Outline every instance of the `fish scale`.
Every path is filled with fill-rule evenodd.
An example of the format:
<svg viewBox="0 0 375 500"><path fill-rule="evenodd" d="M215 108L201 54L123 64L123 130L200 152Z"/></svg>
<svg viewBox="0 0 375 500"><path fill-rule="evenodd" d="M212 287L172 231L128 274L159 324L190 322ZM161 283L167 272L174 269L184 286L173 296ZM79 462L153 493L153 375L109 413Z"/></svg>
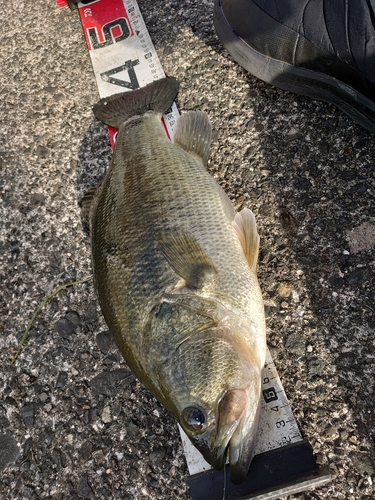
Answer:
<svg viewBox="0 0 375 500"><path fill-rule="evenodd" d="M143 125L147 133L155 136L166 147L161 154L160 147L154 146L153 151L143 151L144 135L141 130L137 139L128 134L124 138L124 145L118 144L118 149L127 153L122 156L117 152L118 164L125 165L121 174L113 174L121 186L117 197L126 197L126 203L121 207L122 233L127 246L134 240L133 248L137 248L137 255L133 256L135 262L139 254L138 242L155 247L154 234L173 228L189 225L189 230L196 235L204 247L220 266L228 267L229 281L233 273L233 267L243 265L242 254L240 263L228 264L225 252L229 245L228 238L232 245L237 243L234 239L233 230L228 221L223 227L223 212L217 192L218 188L199 164L191 160L189 166L179 169L176 163L175 147L168 143L158 121L153 116ZM136 141L140 145L135 160L137 167L127 165L127 158L133 155L132 145ZM103 230L113 230L107 226L111 216L102 220ZM238 301L238 290L233 290L232 295L233 301ZM140 233L133 231L136 226ZM155 296L160 292L155 288ZM185 159L187 155L181 151ZM143 165L141 173L139 165ZM165 272L171 274L166 267ZM138 293L142 297L142 289ZM162 155L163 161L158 160ZM124 185L124 194L121 190ZM129 262L133 258L128 257Z"/></svg>
<svg viewBox="0 0 375 500"><path fill-rule="evenodd" d="M227 284L226 292L233 303L238 307L240 285L231 286L237 269L245 274L244 259L229 223L223 224L223 212L217 192L219 188L204 170L202 165L188 158L189 166L179 169L176 160L175 148L166 139L158 119L151 117L142 126L146 131L141 130L136 140L130 133L124 136L124 144L118 143L114 163L118 170L111 171L103 189L113 190L113 196L119 200L118 213L115 217L121 219L121 243L127 254L128 267L138 269L132 280L132 299L133 303L139 299L142 303L144 294L148 281L144 278L145 266L155 271L160 266L165 269L159 286L154 287L152 296L156 297L166 288L166 281L171 287L180 279L171 272L160 252L158 261L154 235L178 227L189 227L220 268L228 269L222 280ZM97 210L106 212L100 218L100 226L95 228L95 238L113 243L116 237L114 213L104 204L113 204L112 200L103 196ZM228 262L226 252L231 245L238 245L238 262ZM144 147L144 134L157 136L152 151ZM132 146L138 144L135 160L136 167L128 164L133 153ZM158 142L166 146L162 154L163 161L159 161L161 153ZM182 151L178 151L185 159L187 155ZM153 263L148 262L153 254ZM126 203L122 204L122 198L126 199ZM155 283L157 276L152 276ZM147 260L143 259L147 253ZM120 153L126 151L125 155Z"/></svg>

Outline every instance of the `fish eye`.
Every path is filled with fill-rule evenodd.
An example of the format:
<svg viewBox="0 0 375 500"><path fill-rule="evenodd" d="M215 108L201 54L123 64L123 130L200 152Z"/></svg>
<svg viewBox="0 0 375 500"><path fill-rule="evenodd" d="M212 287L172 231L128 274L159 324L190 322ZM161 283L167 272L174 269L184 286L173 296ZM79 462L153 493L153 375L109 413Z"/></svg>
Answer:
<svg viewBox="0 0 375 500"><path fill-rule="evenodd" d="M192 430L199 431L204 429L205 425L206 419L205 415L203 411L196 407L188 407L184 409L182 414L185 422Z"/></svg>

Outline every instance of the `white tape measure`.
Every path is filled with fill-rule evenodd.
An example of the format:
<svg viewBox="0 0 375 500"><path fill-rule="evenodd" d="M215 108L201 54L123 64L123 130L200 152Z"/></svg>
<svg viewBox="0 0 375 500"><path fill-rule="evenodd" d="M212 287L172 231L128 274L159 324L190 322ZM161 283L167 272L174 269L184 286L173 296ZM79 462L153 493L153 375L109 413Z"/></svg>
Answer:
<svg viewBox="0 0 375 500"><path fill-rule="evenodd" d="M323 470L318 470L310 448L307 442L303 440L288 402L271 355L267 352L266 364L263 372L262 407L255 456L250 471L254 470L253 476L246 478L249 487L228 485L228 498L255 498L268 500L307 489L312 486L323 484L329 481L329 474ZM137 4L136 0L70 0L66 2L72 7L77 4L100 95L101 98L128 90L135 90L165 76L156 52ZM181 436L191 478L190 487L194 500L216 500L222 496L222 486L220 478L217 493L215 489L215 477L211 475L208 480L207 475L211 468L180 427ZM174 126L179 115L176 104L163 116L163 124L167 135L172 139ZM109 127L110 137L113 145L114 128ZM206 479L202 481L202 472L206 471ZM60 6L65 0L56 0Z"/></svg>

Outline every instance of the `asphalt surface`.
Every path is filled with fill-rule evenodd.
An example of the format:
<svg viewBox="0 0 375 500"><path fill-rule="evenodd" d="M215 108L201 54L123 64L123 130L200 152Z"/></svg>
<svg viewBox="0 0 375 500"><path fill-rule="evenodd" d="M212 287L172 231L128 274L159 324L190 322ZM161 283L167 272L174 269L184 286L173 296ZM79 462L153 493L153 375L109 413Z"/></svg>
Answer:
<svg viewBox="0 0 375 500"><path fill-rule="evenodd" d="M0 173L0 347L1 351L0 396L0 499L189 499L186 464L176 425L154 398L133 378L113 343L99 310L91 282L64 289L38 314L24 349L14 366L10 362L35 307L58 286L91 275L89 240L81 221L78 197L102 175L111 156L105 128L93 119L90 106L99 99L77 12L55 6L54 0L0 2ZM269 345L303 436L311 442L318 464L327 467L333 476L330 484L311 492L294 495L294 499L370 499L375 497L375 410L374 403L375 199L375 138L331 105L287 93L256 80L237 65L219 43L212 23L212 0L139 1L140 7L166 74L180 78L179 110L206 109L215 130L209 169L239 209L248 205L256 214L261 240L259 276L266 306Z"/></svg>

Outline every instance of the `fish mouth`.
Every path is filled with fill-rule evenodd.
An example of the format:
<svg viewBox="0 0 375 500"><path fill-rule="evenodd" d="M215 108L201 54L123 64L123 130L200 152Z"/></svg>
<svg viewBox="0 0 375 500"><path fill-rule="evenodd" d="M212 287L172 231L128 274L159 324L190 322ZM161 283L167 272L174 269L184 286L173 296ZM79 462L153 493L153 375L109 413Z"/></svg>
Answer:
<svg viewBox="0 0 375 500"><path fill-rule="evenodd" d="M247 475L254 453L257 436L260 411L260 393L258 398L249 398L248 394L243 389L233 389L226 392L220 402L218 408L218 417L217 435L215 440L217 444L212 450L210 454L210 462L212 466L219 470L223 468L227 456L229 455L230 471L230 479L232 483L239 484L243 482Z"/></svg>

